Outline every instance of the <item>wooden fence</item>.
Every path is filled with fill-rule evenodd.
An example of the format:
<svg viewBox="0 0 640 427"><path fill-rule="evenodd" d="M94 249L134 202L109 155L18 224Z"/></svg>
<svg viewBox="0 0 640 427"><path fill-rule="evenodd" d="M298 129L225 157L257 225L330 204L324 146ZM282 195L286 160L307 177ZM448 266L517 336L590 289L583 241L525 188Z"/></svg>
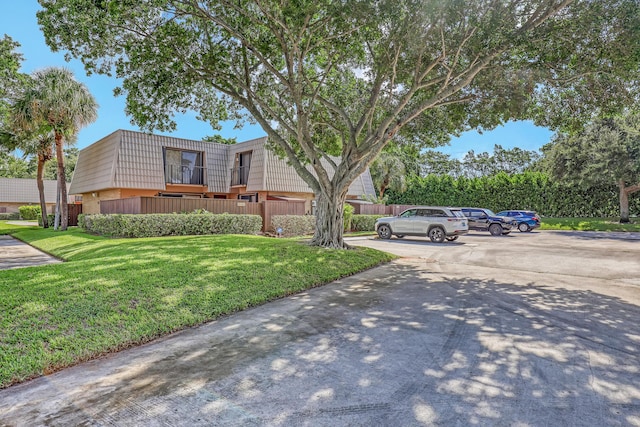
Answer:
<svg viewBox="0 0 640 427"><path fill-rule="evenodd" d="M269 231L272 227L272 216L277 215L305 215L305 201L272 201L254 202L232 199L174 198L168 197L131 197L131 198L100 201L100 214L139 214L162 213L175 213L192 212L199 209L203 209L214 214L228 213L233 214L247 214L260 215L263 220L263 231ZM415 205L391 205L387 206L375 204L354 204L354 214L373 215L397 215L406 209ZM70 225L72 225L71 219L72 215L71 206L80 207L81 214L81 205L70 205ZM73 223L77 224L77 212Z"/></svg>
<svg viewBox="0 0 640 427"><path fill-rule="evenodd" d="M268 230L271 226L271 218L275 215L305 215L305 201L272 201L254 202L232 199L215 199L155 197L131 197L131 198L100 201L100 214L139 214L162 213L176 213L191 212L200 209L216 214L226 213L233 214L245 214L260 215L263 219L263 231Z"/></svg>
<svg viewBox="0 0 640 427"><path fill-rule="evenodd" d="M407 209L416 206L414 205L393 205L371 204L359 204L353 203L352 206L354 206L354 214L363 215L385 215L394 216L399 214L403 211Z"/></svg>
<svg viewBox="0 0 640 427"><path fill-rule="evenodd" d="M263 219L263 231L269 231L272 227L272 217L275 215L305 215L305 201L265 201L261 203L263 207L262 215Z"/></svg>

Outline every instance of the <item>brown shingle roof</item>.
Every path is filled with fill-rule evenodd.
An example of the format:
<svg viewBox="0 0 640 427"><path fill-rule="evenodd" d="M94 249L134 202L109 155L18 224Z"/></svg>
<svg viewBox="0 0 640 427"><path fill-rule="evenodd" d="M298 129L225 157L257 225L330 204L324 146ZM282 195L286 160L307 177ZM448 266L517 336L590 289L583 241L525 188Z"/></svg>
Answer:
<svg viewBox="0 0 640 427"><path fill-rule="evenodd" d="M36 179L0 178L0 202L9 203L39 203L39 194ZM55 203L57 192L57 181L53 180L44 180L45 200L48 203Z"/></svg>
<svg viewBox="0 0 640 427"><path fill-rule="evenodd" d="M237 153L252 151L251 165L246 188L248 192L267 191L289 193L312 193L311 189L285 160L279 158L266 147L267 137L230 145L190 140L123 130L119 130L80 151L70 191L72 195L114 188L128 188L165 190L163 147L204 152L209 191L213 192L226 193L230 191L231 173ZM350 186L349 195L356 196L374 193L370 175L368 171Z"/></svg>

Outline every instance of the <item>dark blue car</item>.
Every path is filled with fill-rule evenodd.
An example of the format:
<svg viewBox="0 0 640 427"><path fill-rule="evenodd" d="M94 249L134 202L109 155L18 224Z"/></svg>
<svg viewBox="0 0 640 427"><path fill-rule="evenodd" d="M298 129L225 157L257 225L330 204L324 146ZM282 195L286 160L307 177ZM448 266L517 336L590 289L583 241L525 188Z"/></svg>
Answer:
<svg viewBox="0 0 640 427"><path fill-rule="evenodd" d="M506 210L498 213L497 215L503 216L507 216L515 219L518 223L517 227L520 232L529 232L536 228L540 227L540 217L536 212L527 210Z"/></svg>
<svg viewBox="0 0 640 427"><path fill-rule="evenodd" d="M508 235L517 224L515 219L497 215L488 209L482 208L474 208L464 207L460 209L467 218L469 230L484 231L489 231L492 236Z"/></svg>

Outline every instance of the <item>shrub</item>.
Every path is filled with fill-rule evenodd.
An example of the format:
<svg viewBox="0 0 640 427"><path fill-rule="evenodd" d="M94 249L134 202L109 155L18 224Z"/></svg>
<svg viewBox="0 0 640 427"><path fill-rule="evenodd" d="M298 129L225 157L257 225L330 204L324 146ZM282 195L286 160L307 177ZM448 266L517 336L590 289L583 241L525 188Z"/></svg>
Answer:
<svg viewBox="0 0 640 427"><path fill-rule="evenodd" d="M375 231L375 223L377 219L387 215L354 215L352 222L352 231Z"/></svg>
<svg viewBox="0 0 640 427"><path fill-rule="evenodd" d="M85 222L84 222L86 214L79 214L78 217L78 227L84 230L86 230Z"/></svg>
<svg viewBox="0 0 640 427"><path fill-rule="evenodd" d="M352 221L353 213L355 208L351 205L346 203L343 206L343 213L344 231L350 231L352 227Z"/></svg>
<svg viewBox="0 0 640 427"><path fill-rule="evenodd" d="M207 214L186 215L174 214L144 214L140 215L118 214L109 214L83 215L79 216L78 223L80 227L89 232L102 235L116 237L154 237L174 235L234 234L258 234L262 227L262 219L259 215Z"/></svg>
<svg viewBox="0 0 640 427"><path fill-rule="evenodd" d="M41 211L40 206L36 205L29 205L27 206L21 206L19 207L20 217L25 220L34 220L38 219L41 215Z"/></svg>
<svg viewBox="0 0 640 427"><path fill-rule="evenodd" d="M312 234L315 232L316 220L316 216L306 215L274 215L272 218L272 222L273 230L282 229L282 234L286 236L296 236Z"/></svg>
<svg viewBox="0 0 640 427"><path fill-rule="evenodd" d="M20 219L20 214L17 212L12 212L10 213L0 213L0 220L16 220Z"/></svg>
<svg viewBox="0 0 640 427"><path fill-rule="evenodd" d="M56 214L47 214L47 218L48 226L53 228L54 227L55 215ZM38 224L41 228L43 226L42 219L42 217L39 213L37 218L38 222Z"/></svg>

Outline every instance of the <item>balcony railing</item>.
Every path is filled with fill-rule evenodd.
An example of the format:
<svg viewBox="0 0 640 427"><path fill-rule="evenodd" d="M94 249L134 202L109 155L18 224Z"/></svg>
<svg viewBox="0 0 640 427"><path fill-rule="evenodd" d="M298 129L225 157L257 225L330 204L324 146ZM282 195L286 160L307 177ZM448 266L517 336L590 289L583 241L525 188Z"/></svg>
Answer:
<svg viewBox="0 0 640 427"><path fill-rule="evenodd" d="M189 166L167 165L166 172L166 182L170 184L181 184L200 185L204 185L205 181L205 168L199 166L187 167Z"/></svg>
<svg viewBox="0 0 640 427"><path fill-rule="evenodd" d="M231 186L238 186L242 185L246 186L248 181L249 169L248 165L235 168L231 169Z"/></svg>

